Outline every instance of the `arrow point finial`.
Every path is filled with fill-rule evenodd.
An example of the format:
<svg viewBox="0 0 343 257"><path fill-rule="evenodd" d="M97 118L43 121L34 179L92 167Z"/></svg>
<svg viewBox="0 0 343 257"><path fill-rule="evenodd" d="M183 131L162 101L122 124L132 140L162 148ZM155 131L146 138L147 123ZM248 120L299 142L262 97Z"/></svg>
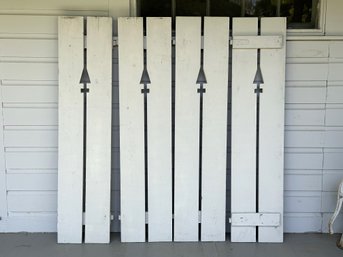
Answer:
<svg viewBox="0 0 343 257"><path fill-rule="evenodd" d="M257 68L257 69L253 83L254 84L263 84L264 82L261 70L259 64Z"/></svg>
<svg viewBox="0 0 343 257"><path fill-rule="evenodd" d="M90 83L90 80L88 72L86 68L84 68L82 72L80 80L80 84L89 83Z"/></svg>
<svg viewBox="0 0 343 257"><path fill-rule="evenodd" d="M196 83L198 84L205 83L206 85L207 81L207 80L202 66L201 66L199 71Z"/></svg>
<svg viewBox="0 0 343 257"><path fill-rule="evenodd" d="M140 84L149 84L151 83L149 75L147 70L146 67L144 67L140 82Z"/></svg>

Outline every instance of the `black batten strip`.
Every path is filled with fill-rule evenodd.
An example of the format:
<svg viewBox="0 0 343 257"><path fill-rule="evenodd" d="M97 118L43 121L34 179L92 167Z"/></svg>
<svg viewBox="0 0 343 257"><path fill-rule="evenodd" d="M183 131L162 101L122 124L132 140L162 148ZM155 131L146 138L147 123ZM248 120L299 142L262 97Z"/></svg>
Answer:
<svg viewBox="0 0 343 257"><path fill-rule="evenodd" d="M171 137L172 143L172 147L171 152L172 150L172 157L171 155L172 161L172 211L172 241L174 241L174 223L175 203L175 188L174 190L175 184L175 62L175 58L173 58L175 55L175 47L171 42L172 46L172 50L171 54L172 58L172 64L171 62L172 68L172 74L171 82L172 80L171 91L171 95L172 99L171 100L172 104L171 117L172 133Z"/></svg>
<svg viewBox="0 0 343 257"><path fill-rule="evenodd" d="M82 206L83 212L84 214L86 211L86 169L87 171L86 165L87 151L86 147L87 143L87 92L88 94L89 90L87 87L87 83L90 83L90 81L87 69L87 50L85 46L84 44L83 49L83 69L80 80L80 84L84 84L80 91L83 95L83 149L83 190L82 194L83 198ZM87 34L87 27L86 18L84 21L84 36L88 35ZM85 227L83 224L82 229L82 240L84 243L85 237Z"/></svg>
<svg viewBox="0 0 343 257"><path fill-rule="evenodd" d="M150 82L150 80L147 69L147 51L144 46L144 40L143 42L143 71L141 79L140 84L143 84L143 89L141 89L141 93L144 94L144 148L144 170L145 174L144 178L145 182L145 212L148 213L148 125L147 120L148 116L147 107L147 95L149 92L149 90L147 86ZM147 19L143 18L143 41L146 34L146 20ZM148 224L145 225L146 231L146 241L148 241Z"/></svg>
<svg viewBox="0 0 343 257"><path fill-rule="evenodd" d="M204 49L201 49L200 58L200 68L198 77L196 83L200 86L197 90L197 91L200 95L199 108L199 200L198 198L199 204L199 213L201 213L202 207L202 143L203 139L202 135L203 127L203 93L205 93L205 88L204 90L203 84L207 82L206 81L205 75L203 70L204 58ZM202 16L201 23L201 36L205 35L204 34L204 19ZM199 222L199 232L198 230L199 236L199 241L201 241L201 222Z"/></svg>
<svg viewBox="0 0 343 257"><path fill-rule="evenodd" d="M257 96L256 95L257 100L256 117L256 213L260 212L259 211L259 133L260 113L260 97L259 92L256 92ZM257 64L259 68L260 62L260 49L258 49L257 52ZM256 228L256 239L258 242L258 225ZM258 85L257 90L259 90L259 86Z"/></svg>
<svg viewBox="0 0 343 257"><path fill-rule="evenodd" d="M260 114L260 96L261 90L259 82L257 83L257 87L255 90L257 102L256 103L256 213L259 213L259 140L259 134ZM257 49L257 70L260 71L260 57L261 53L260 49ZM261 25L261 21L262 20L258 19L258 35L261 35L261 28L260 30ZM257 225L256 227L256 241L258 241L259 237L259 230Z"/></svg>

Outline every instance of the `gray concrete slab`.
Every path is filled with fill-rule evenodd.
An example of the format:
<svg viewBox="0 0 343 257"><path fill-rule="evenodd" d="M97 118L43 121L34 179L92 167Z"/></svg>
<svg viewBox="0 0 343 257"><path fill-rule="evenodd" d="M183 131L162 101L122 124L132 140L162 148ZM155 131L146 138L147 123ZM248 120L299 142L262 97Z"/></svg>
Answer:
<svg viewBox="0 0 343 257"><path fill-rule="evenodd" d="M285 234L285 243L281 244L234 243L227 242L213 243L121 243L119 234L113 234L111 238L111 243L106 245L86 244L78 245L56 244L57 235L54 233L43 234L37 233L33 234L21 233L15 234L0 234L0 257L87 257L155 257L171 257L171 256L184 257L286 257L343 257L343 250L336 248L336 242L341 235L315 234Z"/></svg>

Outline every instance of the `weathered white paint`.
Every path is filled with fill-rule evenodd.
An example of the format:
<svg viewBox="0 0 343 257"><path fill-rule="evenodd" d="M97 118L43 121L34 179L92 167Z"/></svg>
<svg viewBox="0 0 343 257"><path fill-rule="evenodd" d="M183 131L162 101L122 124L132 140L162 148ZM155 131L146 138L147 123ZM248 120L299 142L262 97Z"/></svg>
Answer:
<svg viewBox="0 0 343 257"><path fill-rule="evenodd" d="M58 243L81 243L82 239L83 172L83 135L82 131L83 125L83 97L80 91L80 77L83 67L83 23L84 21L82 17L60 17L59 20L59 70L59 117L58 154L58 236Z"/></svg>
<svg viewBox="0 0 343 257"><path fill-rule="evenodd" d="M233 38L232 45L233 49L273 49L282 48L284 44L284 41L285 35L262 35L258 37L252 36L234 36Z"/></svg>
<svg viewBox="0 0 343 257"><path fill-rule="evenodd" d="M146 27L147 33L147 68L150 77L151 83L148 87L150 90L147 96L147 109L148 147L148 211L149 215L148 224L148 241L172 241L172 141L172 123L172 115L171 63L171 18L148 18Z"/></svg>
<svg viewBox="0 0 343 257"><path fill-rule="evenodd" d="M252 213L256 212L256 96L253 83L257 67L257 49L234 49L232 55L232 107L231 129L232 127L231 138L232 145L231 152L232 156L231 163L231 213L241 213L245 212ZM257 18L233 18L233 36L240 35L257 35L258 27L258 22ZM256 242L256 227L236 227L231 225L231 242Z"/></svg>
<svg viewBox="0 0 343 257"><path fill-rule="evenodd" d="M258 242L283 242L283 212L284 158L284 118L285 86L285 68L286 42L282 41L283 48L277 49L261 49L260 63L264 81L262 87L264 92L260 94L260 100L259 147L259 189L258 213L279 213L281 221L279 225L274 227L266 227L262 226L258 228ZM261 35L271 35L281 33L284 39L286 35L286 18L261 18Z"/></svg>
<svg viewBox="0 0 343 257"><path fill-rule="evenodd" d="M203 95L202 157L201 214L201 241L223 241L225 240L226 176L227 127L227 109L228 87L228 71L229 45L228 38L229 18L222 18L206 17L204 20L204 71L206 76L207 82L204 86L206 91Z"/></svg>
<svg viewBox="0 0 343 257"><path fill-rule="evenodd" d="M111 165L112 103L112 18L100 17L87 17L87 67L91 82L88 84L89 92L87 95L87 117L86 172L85 216L85 243L109 243L110 239L110 206L111 176Z"/></svg>
<svg viewBox="0 0 343 257"><path fill-rule="evenodd" d="M141 92L142 85L140 85L140 81L143 70L143 18L119 18L118 22L119 48L119 75L120 115L120 143L121 193L121 242L141 242L145 241L145 173L144 150L144 96Z"/></svg>
<svg viewBox="0 0 343 257"><path fill-rule="evenodd" d="M7 189L8 185L6 182L7 175L6 173L5 152L4 141L4 137L2 136L0 138L0 204L0 217L7 222L8 211L7 202ZM0 135L2 135L3 135L4 131L4 125L3 110L3 106L1 103L0 108L0 112L1 116L0 123ZM3 101L3 88L1 82L0 84L1 89L0 94L0 99L2 103ZM4 222L0 222L0 230L3 231L5 230Z"/></svg>
<svg viewBox="0 0 343 257"><path fill-rule="evenodd" d="M311 72L313 65L319 65L324 69L329 69L328 62L342 62L339 37L328 37L322 36L310 37L298 36L287 38L287 63L301 62L301 65L287 71L286 100L288 107L292 107L292 117L299 115L297 122L286 125L285 184L285 209L284 224L285 232L327 232L327 224L333 210L330 206L320 209L323 198L336 200L333 193L336 189L333 182L343 178L342 167L339 161L342 154L342 126L326 126L321 119L326 110L325 103L342 104L343 81L327 81L327 75L317 76L318 69ZM4 112L13 103L25 103L22 109L51 109L46 103L57 103L58 91L56 76L37 72L36 80L30 80L22 71L11 64L11 62L19 63L24 61L40 69L34 63L56 62L57 53L57 16L34 16L34 10L27 15L0 15L1 38L9 41L5 46L18 45L9 52L0 50L4 56L0 56L3 66L14 67L11 80L5 79L0 68L1 89L3 94ZM53 147L57 141L57 134L46 137L50 132L41 132L47 141L44 147L33 147L41 131L58 129L55 125L48 125L53 120L43 115L40 121L21 116L25 124L43 124L41 125L22 125L20 119L15 120L17 125L5 125L4 132L13 135L10 147L6 147L5 157L6 172L26 173L25 179L30 181L30 187L22 187L23 193L41 189L42 183L34 182L37 176L50 185L57 185L57 179L49 181L44 179L46 173L57 172L57 149ZM31 212L6 213L0 224L0 231L5 232L29 231L34 232L56 232L57 214L51 209L49 213ZM119 231L119 183L112 183L112 213L115 219L112 223L111 231ZM113 104L118 103L117 48L114 48L113 73ZM119 147L113 147L112 151L113 173L119 177ZM118 133L118 105L113 106L114 129L113 141L119 144ZM343 231L343 220L341 215L335 223L335 231ZM55 42L56 47L53 47L39 41L54 37L48 42ZM49 15L54 13L46 10L39 10L40 14ZM340 13L336 0L330 0L334 7ZM330 12L327 17L340 19ZM38 43L26 48L31 40ZM296 77L302 71L306 78ZM324 133L326 135L321 139L316 136ZM35 133L35 139L28 140ZM328 59L328 51L333 58ZM39 140L37 144L43 144L43 140ZM230 207L226 213L230 217ZM19 47L18 41L24 41ZM328 152L334 148L337 152ZM228 193L232 189L228 184ZM325 160L325 167L323 170L323 160ZM13 189L7 188L6 193ZM7 124L7 117L3 120ZM72 11L76 14L82 12ZM34 179L28 179L31 175Z"/></svg>
<svg viewBox="0 0 343 257"><path fill-rule="evenodd" d="M200 66L201 40L201 17L177 17L176 24L175 90L175 178L174 219L174 241L198 241L199 206L199 110L200 96L197 92L198 85L196 83Z"/></svg>
<svg viewBox="0 0 343 257"><path fill-rule="evenodd" d="M265 227L279 227L281 224L282 215L279 213L232 213L231 220L231 224L234 226L242 226L244 227L249 226L254 227L258 226Z"/></svg>
<svg viewBox="0 0 343 257"><path fill-rule="evenodd" d="M71 0L73 1L63 0L51 2L47 2L42 0L34 0L29 3L25 3L15 0L13 1L2 1L0 4L0 14L28 14L39 15L43 14L48 15L81 15L108 16L108 15L113 17L128 16L130 15L130 6L131 4L129 0L101 0L97 1L91 0Z"/></svg>
<svg viewBox="0 0 343 257"><path fill-rule="evenodd" d="M343 2L339 0L326 0L327 4L326 8L326 12L325 19L326 17L325 24L325 34L328 35L343 35L343 29L341 25L343 21L343 18L341 14L343 9Z"/></svg>

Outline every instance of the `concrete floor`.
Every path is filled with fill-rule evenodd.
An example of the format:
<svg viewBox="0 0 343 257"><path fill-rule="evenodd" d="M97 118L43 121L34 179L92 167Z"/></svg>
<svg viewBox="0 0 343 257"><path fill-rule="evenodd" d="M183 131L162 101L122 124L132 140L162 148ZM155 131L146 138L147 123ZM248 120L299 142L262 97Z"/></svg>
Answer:
<svg viewBox="0 0 343 257"><path fill-rule="evenodd" d="M56 244L56 234L52 233L46 234L22 234L0 234L0 257L70 257L88 256L97 257L117 256L124 257L162 257L167 256L190 257L249 257L337 257L343 257L343 250L336 248L336 241L339 239L340 235L331 236L327 234L285 234L285 243L281 244L232 243L228 242L214 243L120 243L120 239L119 234L113 234L110 244L106 245L61 245Z"/></svg>

